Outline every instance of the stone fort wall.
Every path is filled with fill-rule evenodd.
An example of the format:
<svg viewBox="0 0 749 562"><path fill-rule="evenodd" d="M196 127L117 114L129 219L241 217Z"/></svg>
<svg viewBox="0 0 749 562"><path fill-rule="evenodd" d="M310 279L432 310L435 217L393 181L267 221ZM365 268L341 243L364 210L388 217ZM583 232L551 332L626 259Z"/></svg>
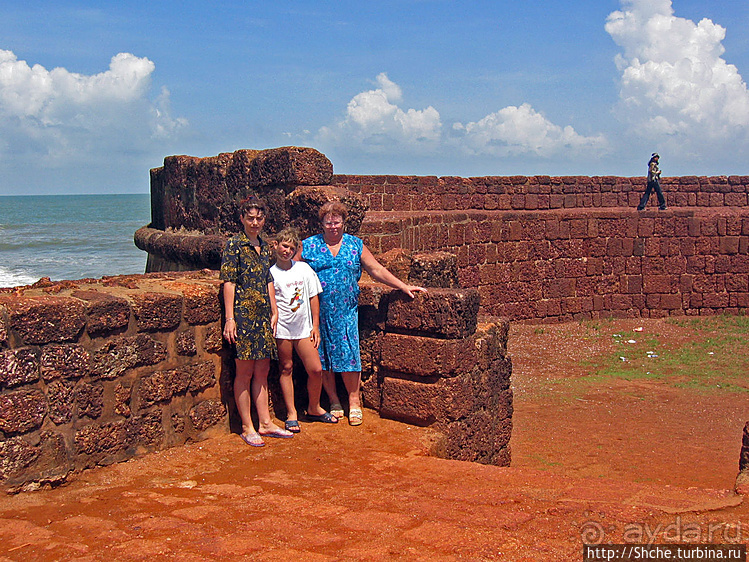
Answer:
<svg viewBox="0 0 749 562"><path fill-rule="evenodd" d="M524 211L612 207L635 208L646 184L646 177L586 176L497 176L465 178L461 177L333 175L330 183L362 194L370 205L370 211L408 211L412 212L468 210L497 211ZM748 204L749 176L717 176L709 177L684 176L680 177L665 177L660 181L671 207L744 207Z"/></svg>
<svg viewBox="0 0 749 562"><path fill-rule="evenodd" d="M412 301L382 287L364 282L360 303L365 404L385 416L435 428L435 453L451 458L507 465L512 421L511 361L506 349L509 319L553 321L604 316L652 316L746 312L749 301L749 177L664 178L669 211L635 211L645 178L581 177L494 177L472 178L333 175L330 161L313 149L290 147L266 151L239 151L210 158L168 157L163 168L152 170L152 223L135 233L136 244L148 253L148 271L217 269L225 238L236 229L236 210L241 199L254 191L269 200L271 230L290 221L307 234L318 230L313 211L331 197L345 201L353 209L350 225L397 275L433 288ZM0 291L0 483L9 490L62 481L75 471L174 445L236 427L231 394L232 363L221 339L219 284L214 270L48 283Z"/></svg>
<svg viewBox="0 0 749 562"><path fill-rule="evenodd" d="M114 277L100 281L88 280L51 283L45 279L32 286L0 291L0 484L7 490L32 489L38 485L62 483L70 474L97 465L114 463L137 455L209 436L212 432L225 430L227 418L225 354L222 350L217 278L199 272L188 275L169 274Z"/></svg>
<svg viewBox="0 0 749 562"><path fill-rule="evenodd" d="M478 289L481 298L480 313L518 320L555 321L611 315L634 317L744 312L749 304L749 176L667 177L661 180L669 206L667 212L634 210L645 186L645 177L527 176L461 177L334 175L331 162L314 149L288 147L266 151L240 151L211 158L167 157L164 167L152 170L153 223L137 232L136 243L149 254L149 271L218 267L222 245L236 221L237 200L252 191L261 194L271 203L270 229L291 222L307 234L318 231L312 217L317 204L332 197L342 199L355 210L355 231L377 255L399 248L412 253L448 252L456 256L459 286Z"/></svg>
<svg viewBox="0 0 749 562"><path fill-rule="evenodd" d="M241 431L232 391L234 364L222 337L220 285L217 272L206 270L111 277L52 283L45 279L31 286L0 290L0 487L9 491L30 490L42 485L61 483L78 471L231 431ZM360 302L365 405L385 416L434 429L433 453L449 458L509 466L512 420L511 362L507 352L508 321L478 318L478 291L437 288L412 300L380 285L364 283ZM277 377L270 377L275 414L285 420ZM305 375L300 368L296 388L305 389ZM300 410L307 399L297 396Z"/></svg>
<svg viewBox="0 0 749 562"><path fill-rule="evenodd" d="M460 286L476 288L481 296L481 312L513 319L552 321L608 316L642 317L745 312L749 306L749 176L664 178L662 182L669 206L668 211L635 211L646 178L590 177L500 177L458 178L334 175L331 183L362 196L370 210L359 232L374 253L383 253L395 248L406 248L414 252L443 251L457 255Z"/></svg>

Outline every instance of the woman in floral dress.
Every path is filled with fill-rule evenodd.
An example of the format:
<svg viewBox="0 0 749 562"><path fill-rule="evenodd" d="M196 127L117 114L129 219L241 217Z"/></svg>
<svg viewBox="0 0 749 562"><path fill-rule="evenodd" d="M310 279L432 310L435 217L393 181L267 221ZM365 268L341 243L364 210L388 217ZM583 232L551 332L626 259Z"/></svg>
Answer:
<svg viewBox="0 0 749 562"><path fill-rule="evenodd" d="M241 437L248 445L259 447L265 445L262 436L286 438L294 437L292 433L274 424L270 416L267 379L271 360L277 358L274 334L278 316L273 281L269 271L273 254L272 247L259 235L265 223L265 205L259 198L251 197L243 203L240 209L243 232L228 240L222 258L220 278L224 282L222 290L225 313L224 337L236 350L236 374L234 382L234 397L242 423ZM254 401L258 416L259 430L255 430L251 416L251 405Z"/></svg>

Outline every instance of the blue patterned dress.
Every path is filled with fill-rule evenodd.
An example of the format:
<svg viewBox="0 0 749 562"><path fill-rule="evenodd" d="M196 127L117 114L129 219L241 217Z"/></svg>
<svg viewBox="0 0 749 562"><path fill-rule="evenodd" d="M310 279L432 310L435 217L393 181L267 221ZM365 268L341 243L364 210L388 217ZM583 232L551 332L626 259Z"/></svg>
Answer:
<svg viewBox="0 0 749 562"><path fill-rule="evenodd" d="M335 372L352 372L361 371L358 323L358 312L359 280L362 272L361 261L363 246L362 240L349 234L344 234L338 254L334 257L325 242L322 233L303 240L302 257L318 275L323 291L320 295L320 327L321 341L318 349L323 369Z"/></svg>

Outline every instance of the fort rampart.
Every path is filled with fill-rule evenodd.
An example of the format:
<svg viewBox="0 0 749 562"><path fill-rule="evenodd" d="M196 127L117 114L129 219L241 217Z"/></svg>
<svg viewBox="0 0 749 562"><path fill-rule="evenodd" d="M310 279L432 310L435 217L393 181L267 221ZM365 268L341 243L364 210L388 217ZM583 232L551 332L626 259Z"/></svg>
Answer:
<svg viewBox="0 0 749 562"><path fill-rule="evenodd" d="M216 271L138 275L53 283L45 279L32 286L0 291L0 484L7 490L32 489L40 485L60 483L77 471L204 438L216 432L240 429L232 394L233 361L222 339L220 285ZM364 404L388 417L435 428L433 453L450 458L509 466L512 401L510 386L511 363L506 351L508 322L497 319L478 320L478 294L476 290L436 289L413 300L378 285L364 284L361 298ZM274 405L283 406L278 387L272 390Z"/></svg>
<svg viewBox="0 0 749 562"><path fill-rule="evenodd" d="M494 176L465 178L459 177L332 175L331 184L359 193L367 199L370 211L412 212L469 210L492 211L533 211L605 208L636 208L645 186L645 177L585 176ZM749 176L717 176L709 177L683 176L679 177L664 177L661 181L669 206L678 208L693 207L746 207L749 195Z"/></svg>
<svg viewBox="0 0 749 562"><path fill-rule="evenodd" d="M64 481L70 473L101 464L109 464L143 453L203 438L226 422L226 400L219 383L225 370L222 358L218 281L213 274L172 275L111 277L99 282L91 280L55 283L42 280L33 286L0 293L0 482L8 490Z"/></svg>
<svg viewBox="0 0 749 562"><path fill-rule="evenodd" d="M605 316L647 317L745 312L749 306L749 176L664 178L663 185L670 208L666 211L635 211L646 178L582 177L509 177L451 178L386 176L334 176L333 183L363 197L370 210L360 232L375 254L404 247L414 252L443 251L456 255L460 286L477 288L481 295L481 312L516 319L554 321Z"/></svg>
<svg viewBox="0 0 749 562"><path fill-rule="evenodd" d="M558 321L605 316L644 317L742 312L749 308L749 176L672 177L661 180L670 207L667 211L634 210L645 185L645 177L525 176L461 178L457 177L336 175L315 150L294 148L289 155L276 148L257 164L250 164L243 151L210 159L168 158L164 167L151 171L156 220L136 234L136 243L149 254L150 270L204 267L217 268L222 247L235 212L237 195L249 189L263 194L272 202L274 220L290 222L309 215L316 202L330 196L342 198L357 211L355 228L376 255L398 248L413 252L447 252L456 255L460 287L477 289L481 297L481 313L517 320ZM313 222L297 222L304 232L315 231ZM308 184L288 186L287 177ZM284 172L285 166L298 167L300 172ZM236 191L240 173L245 190ZM215 209L225 209L219 217Z"/></svg>

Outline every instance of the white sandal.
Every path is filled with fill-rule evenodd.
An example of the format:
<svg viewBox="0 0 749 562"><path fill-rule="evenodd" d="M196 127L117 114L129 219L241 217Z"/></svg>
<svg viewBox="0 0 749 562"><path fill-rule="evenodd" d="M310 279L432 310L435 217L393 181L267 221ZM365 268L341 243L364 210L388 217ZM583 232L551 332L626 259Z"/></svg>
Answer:
<svg viewBox="0 0 749 562"><path fill-rule="evenodd" d="M362 424L363 418L363 411L359 408L351 408L349 414L349 425L353 426L357 426Z"/></svg>

